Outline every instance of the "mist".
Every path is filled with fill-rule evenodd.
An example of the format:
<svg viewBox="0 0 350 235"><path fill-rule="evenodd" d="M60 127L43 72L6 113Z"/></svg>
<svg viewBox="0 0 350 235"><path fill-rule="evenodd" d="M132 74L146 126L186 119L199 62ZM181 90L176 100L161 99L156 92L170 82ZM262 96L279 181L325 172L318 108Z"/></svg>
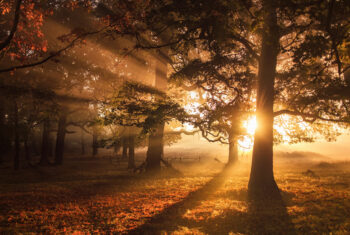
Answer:
<svg viewBox="0 0 350 235"><path fill-rule="evenodd" d="M347 0L277 2L272 0L242 1L221 0L217 1L187 0L170 1L102 0L57 1L5 0L0 3L0 234L329 234L350 234L350 162L349 158L350 90L350 7Z"/></svg>

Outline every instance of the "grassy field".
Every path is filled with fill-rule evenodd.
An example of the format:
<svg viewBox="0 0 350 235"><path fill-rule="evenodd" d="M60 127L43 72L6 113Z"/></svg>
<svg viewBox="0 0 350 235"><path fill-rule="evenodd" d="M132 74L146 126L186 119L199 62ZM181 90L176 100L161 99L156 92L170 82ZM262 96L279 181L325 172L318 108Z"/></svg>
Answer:
<svg viewBox="0 0 350 235"><path fill-rule="evenodd" d="M107 159L97 159L75 160L71 159L61 167L30 168L15 172L10 169L2 169L0 175L0 234L27 234L36 233L55 234L59 233L72 234L112 234L283 234L350 234L350 166L349 162L335 163L315 163L307 165L299 164L277 164L275 168L276 180L281 190L282 200L273 202L247 203L247 186L249 175L249 164L245 163L228 171L222 171L223 164L213 159L199 162L173 163L177 168L184 172L184 176L172 175L164 171L162 175L156 177L143 174L134 174L125 170L125 164L114 165Z"/></svg>

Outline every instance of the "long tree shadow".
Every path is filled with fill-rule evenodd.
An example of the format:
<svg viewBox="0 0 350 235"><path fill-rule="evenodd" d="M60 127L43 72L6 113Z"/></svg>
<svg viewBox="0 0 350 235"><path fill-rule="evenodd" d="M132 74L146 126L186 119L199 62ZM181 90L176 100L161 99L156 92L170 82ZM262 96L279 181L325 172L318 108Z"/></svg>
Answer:
<svg viewBox="0 0 350 235"><path fill-rule="evenodd" d="M199 206L209 198L219 199L220 195L214 195L217 190L222 186L229 177L233 169L228 167L198 190L191 193L183 200L170 206L141 226L129 232L129 234L170 234L182 227L190 230L190 234L203 232L207 234L228 234L232 233L255 234L296 234L295 229L288 215L286 207L280 194L272 200L261 200L257 198L253 200L248 200L246 189L242 190L232 190L224 195L222 199L227 199L241 202L247 206L246 210L227 209L217 216L212 216L201 221L197 221L183 216L186 212Z"/></svg>
<svg viewBox="0 0 350 235"><path fill-rule="evenodd" d="M184 199L170 206L165 209L159 214L153 217L148 221L144 224L135 229L130 231L129 234L150 234L154 235L161 234L166 234L176 230L180 224L187 223L181 216L188 210L194 208L216 191L219 187L223 185L227 179L229 175L233 169L232 167L227 167L221 172L215 176L209 181L201 188L197 190L192 192Z"/></svg>
<svg viewBox="0 0 350 235"><path fill-rule="evenodd" d="M296 234L295 228L289 217L284 203L282 197L276 198L273 200L260 200L256 198L253 200L247 201L247 197L242 198L242 192L238 192L234 190L227 194L232 200L244 200L247 204L247 210L243 211L232 209L227 210L219 216L200 222L196 226L201 228L201 231L207 234L280 234Z"/></svg>
<svg viewBox="0 0 350 235"><path fill-rule="evenodd" d="M250 200L248 210L248 219L249 225L248 229L251 234L296 234L296 231L292 222L289 216L284 202L282 198L281 192L279 192L277 196L270 200L264 200L257 198Z"/></svg>

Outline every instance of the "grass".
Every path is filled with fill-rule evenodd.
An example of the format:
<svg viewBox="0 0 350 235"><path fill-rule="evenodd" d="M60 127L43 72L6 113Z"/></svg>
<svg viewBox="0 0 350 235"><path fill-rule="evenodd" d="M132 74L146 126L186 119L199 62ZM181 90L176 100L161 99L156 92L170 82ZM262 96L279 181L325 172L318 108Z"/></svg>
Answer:
<svg viewBox="0 0 350 235"><path fill-rule="evenodd" d="M282 201L255 203L247 203L247 186L249 175L248 163L228 172L221 172L222 164L214 161L186 163L174 163L176 167L185 172L184 176L173 176L165 173L158 177L154 177L125 171L125 165L114 166L106 159L75 160L71 159L61 167L49 167L34 169L22 169L19 173L8 169L2 169L0 185L0 234L34 234L38 233L53 234L61 233L70 234L88 234L93 233L112 234L274 234L350 234L350 164L346 162L340 164L326 163L303 166L299 164L297 168L280 164L275 167L276 180L281 190ZM308 168L312 173L307 174Z"/></svg>

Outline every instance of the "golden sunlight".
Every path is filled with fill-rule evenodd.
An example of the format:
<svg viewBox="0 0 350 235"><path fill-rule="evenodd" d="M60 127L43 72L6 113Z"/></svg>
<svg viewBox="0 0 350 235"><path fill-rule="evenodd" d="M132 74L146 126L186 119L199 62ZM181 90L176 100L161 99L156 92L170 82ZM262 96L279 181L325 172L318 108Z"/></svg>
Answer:
<svg viewBox="0 0 350 235"><path fill-rule="evenodd" d="M243 123L244 128L246 129L248 134L250 135L254 135L255 131L257 127L257 123L256 116L254 116L250 117L245 123Z"/></svg>
<svg viewBox="0 0 350 235"><path fill-rule="evenodd" d="M194 131L195 129L195 128L192 124L186 123L184 123L183 126L185 130L185 131L190 132Z"/></svg>
<svg viewBox="0 0 350 235"><path fill-rule="evenodd" d="M243 128L247 131L248 135L249 136L244 136L242 139L238 140L238 143L240 151L251 151L253 144L254 138L253 138L257 125L256 116L252 116L243 122Z"/></svg>

